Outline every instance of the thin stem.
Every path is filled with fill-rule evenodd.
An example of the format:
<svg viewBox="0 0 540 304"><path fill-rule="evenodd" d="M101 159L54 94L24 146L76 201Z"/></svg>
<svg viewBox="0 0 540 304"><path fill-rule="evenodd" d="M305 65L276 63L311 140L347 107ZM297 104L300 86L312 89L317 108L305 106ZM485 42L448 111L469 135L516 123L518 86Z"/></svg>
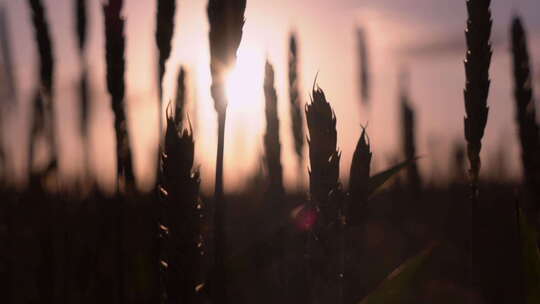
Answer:
<svg viewBox="0 0 540 304"><path fill-rule="evenodd" d="M470 222L471 220L470 227L470 246L471 254L469 264L470 262L470 282L472 290L477 290L478 284L478 276L475 270L475 260L476 262L474 243L475 245L475 219L477 219L478 211L478 186L477 182L473 181L470 186L471 190L471 217Z"/></svg>
<svg viewBox="0 0 540 304"><path fill-rule="evenodd" d="M223 187L223 173L224 151L224 145L226 118L226 110L218 112L218 135L217 156L216 165L215 188L215 212L214 225L215 233L214 237L215 247L215 254L216 280L218 282L215 293L214 301L218 300L221 303L226 304L228 303L226 282L225 261L225 247L226 243L225 226L225 205Z"/></svg>
<svg viewBox="0 0 540 304"><path fill-rule="evenodd" d="M6 211L7 220L6 221L7 243L5 247L7 252L7 259L6 276L8 280L8 284L7 288L8 292L7 299L7 303L13 303L15 298L14 292L15 288L14 284L15 262L15 256L13 247L16 241L14 232L15 222L14 224L15 204L12 198L8 197L7 202L7 213Z"/></svg>
<svg viewBox="0 0 540 304"><path fill-rule="evenodd" d="M224 152L224 141L225 133L226 115L226 111L222 111L224 112L218 114L218 135L217 156L216 163L215 190L215 194L216 200L220 201L224 197L223 190L223 174Z"/></svg>
<svg viewBox="0 0 540 304"><path fill-rule="evenodd" d="M158 137L158 145L156 153L156 184L159 184L160 169L162 149L163 145L163 123L162 119L163 105L162 99L163 93L162 80L163 82L163 76L165 68L164 63L159 62L159 80L158 91L159 91L157 108L158 131L157 129Z"/></svg>
<svg viewBox="0 0 540 304"><path fill-rule="evenodd" d="M515 203L516 222L517 226L518 256L520 263L520 267L523 267L522 261L523 259L523 243L521 227L521 216L520 201L516 196ZM518 281L519 290L521 295L525 295L525 288L523 287L525 282L524 275L522 268L521 268L519 272ZM524 297L523 296L518 299L522 301L515 301L523 303Z"/></svg>
<svg viewBox="0 0 540 304"><path fill-rule="evenodd" d="M336 303L341 304L345 303L344 293L345 275L345 244L346 238L345 233L346 229L345 224L343 220L343 214L341 209L340 213L340 217L338 220L338 259L339 257L338 264L338 271L337 275L338 287L337 298Z"/></svg>
<svg viewBox="0 0 540 304"><path fill-rule="evenodd" d="M123 197L119 196L117 203L118 210L117 211L117 225L116 229L118 233L117 248L117 261L116 261L118 285L118 303L124 303L124 297L125 293L124 288L125 277L124 272L124 238L123 234L124 220L124 206Z"/></svg>

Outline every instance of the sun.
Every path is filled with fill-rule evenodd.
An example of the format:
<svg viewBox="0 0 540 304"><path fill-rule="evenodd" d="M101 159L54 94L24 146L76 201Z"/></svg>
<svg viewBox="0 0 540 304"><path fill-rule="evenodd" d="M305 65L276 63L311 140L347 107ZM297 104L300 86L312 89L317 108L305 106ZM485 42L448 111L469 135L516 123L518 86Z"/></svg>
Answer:
<svg viewBox="0 0 540 304"><path fill-rule="evenodd" d="M264 95L263 91L264 69L265 60L263 51L250 44L246 44L239 49L236 66L232 69L226 81L226 94L228 101L227 114L225 156L225 179L231 180L241 176L248 176L259 167L260 149L264 124ZM243 187L240 182L235 187Z"/></svg>
<svg viewBox="0 0 540 304"><path fill-rule="evenodd" d="M264 72L264 64L265 60L262 52L254 46L248 47L241 46L238 53L236 66L231 70L226 83L226 94L229 104L229 111L238 112L249 113L257 110L261 103Z"/></svg>

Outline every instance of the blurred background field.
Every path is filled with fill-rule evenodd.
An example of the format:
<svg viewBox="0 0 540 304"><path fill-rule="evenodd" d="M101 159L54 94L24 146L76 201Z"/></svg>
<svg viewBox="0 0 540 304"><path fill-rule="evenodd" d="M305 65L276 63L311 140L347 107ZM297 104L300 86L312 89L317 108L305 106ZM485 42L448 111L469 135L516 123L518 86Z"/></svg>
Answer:
<svg viewBox="0 0 540 304"><path fill-rule="evenodd" d="M246 187L244 179L259 167L257 163L262 152L262 135L264 130L262 81L264 74L264 61L267 56L275 66L283 149L282 156L286 185L295 185L297 172L289 129L287 74L288 35L292 29L298 34L301 101L306 104L317 71L319 83L325 90L338 116L339 147L342 152L342 179L346 181L355 144L362 125L368 124L373 143L375 167L382 168L394 159L399 148L399 118L398 79L401 68L408 67L411 101L417 113L418 154L425 157L418 164L425 179L443 182L448 178L450 151L456 142L462 142L464 33L465 5L458 1L437 2L420 0L411 5L408 1L303 1L270 3L254 0L247 3L245 28L231 91L232 99L229 111L225 167L226 189L233 191ZM216 121L209 90L210 78L205 1L187 1L178 4L172 52L164 82L164 100L174 99L177 68L183 64L188 71L188 99L198 106L189 112L195 126L197 162L201 167L203 191L210 194L214 184ZM533 71L537 70L540 47L540 26L536 1L493 1L492 7L494 19L492 43L494 50L491 72L492 86L489 100L492 111L484 142L484 173L495 176L500 164L497 156L505 150L505 179L515 180L519 175L516 129L513 123L511 63L508 29L513 12L519 12L527 22ZM157 97L154 38L155 4L127 0L122 14L126 17L127 99L130 126L132 130L136 173L142 189L150 189L154 175L152 158L155 152L156 104ZM58 115L63 121L60 128L60 171L66 183L81 175L82 152L75 126L78 122L76 97L79 68L73 15L73 0L44 1L55 48ZM26 142L26 129L31 119L28 109L35 84L36 48L27 4L23 1L4 1L19 95L20 108L8 117L16 127L8 135L14 175L19 182L25 179L26 153L19 148ZM114 180L114 136L105 85L103 22L99 2L89 2L88 51L91 95L92 170L102 185L110 190ZM370 107L362 106L358 92L356 30L359 25L366 30L372 83ZM244 161L238 163L233 156L239 153ZM511 143L503 149L502 138ZM304 185L307 186L307 170L304 170Z"/></svg>

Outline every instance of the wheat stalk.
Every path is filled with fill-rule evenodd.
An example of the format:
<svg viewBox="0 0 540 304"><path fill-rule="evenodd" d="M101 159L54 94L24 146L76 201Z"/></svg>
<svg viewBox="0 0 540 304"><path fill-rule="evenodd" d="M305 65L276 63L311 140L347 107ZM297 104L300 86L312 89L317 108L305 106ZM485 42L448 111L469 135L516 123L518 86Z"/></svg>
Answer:
<svg viewBox="0 0 540 304"><path fill-rule="evenodd" d="M162 175L162 171L159 170L160 166L161 151L163 143L162 142L162 109L163 87L163 80L165 73L165 66L167 61L170 56L172 47L171 43L174 31L174 19L176 7L175 0L157 0L156 25L156 30L155 37L158 50L158 109L157 113L158 125L158 135L159 141L156 170L157 170L157 184L161 183ZM159 228L156 251L156 257L159 264L159 275L160 279L158 299L160 303L166 303L168 300L167 290L164 286L166 280L165 275L168 267L163 257L164 249L162 248L163 238L168 228L163 221L162 216L167 206L161 206L158 208L157 227Z"/></svg>
<svg viewBox="0 0 540 304"><path fill-rule="evenodd" d="M278 102L277 95L274 85L274 70L271 64L267 60L265 67L264 91L265 95L265 102L266 132L264 136L265 158L269 181L269 196L278 199L282 198L284 193L283 184L281 158L281 148L279 136Z"/></svg>
<svg viewBox="0 0 540 304"><path fill-rule="evenodd" d="M124 78L125 74L125 44L124 29L125 21L121 16L121 12L123 5L123 0L111 0L103 4L103 8L105 27L106 64L107 72L107 88L111 97L111 104L115 120L114 125L116 137L117 171L118 178L117 189L120 185L120 181L124 182L127 192L130 193L135 190L135 179L133 170L132 157L127 123L125 111L125 82ZM124 206L123 197L118 197L117 212L118 212L117 227L118 232L117 257L118 301L123 304L125 293L124 286L125 282L124 277L124 264L125 260L123 231L124 225Z"/></svg>
<svg viewBox="0 0 540 304"><path fill-rule="evenodd" d="M215 264L217 281L222 283L213 291L213 301L228 304L225 267L225 233L224 228L225 212L223 186L223 165L227 100L225 94L225 83L227 74L236 62L236 53L242 37L246 4L246 0L208 0L207 12L209 23L210 67L212 77L211 94L214 101L214 106L218 115L218 137L216 161L215 194L215 202L216 206L214 222Z"/></svg>
<svg viewBox="0 0 540 304"><path fill-rule="evenodd" d="M453 178L455 183L463 183L464 180L466 180L465 157L465 149L462 143L455 143L453 146L452 162L453 166Z"/></svg>
<svg viewBox="0 0 540 304"><path fill-rule="evenodd" d="M79 54L81 66L81 71L79 83L80 113L79 112L80 126L80 130L83 142L84 142L84 151L89 151L89 103L90 95L88 73L88 66L86 56L86 47L88 23L87 20L87 0L76 0L75 10L76 20L76 28ZM85 170L87 173L90 168L90 160L89 153L85 152Z"/></svg>
<svg viewBox="0 0 540 304"><path fill-rule="evenodd" d="M289 94L291 123L293 139L294 139L294 147L298 162L299 173L299 177L302 177L304 159L303 155L304 143L304 127L302 113L302 104L300 99L299 86L298 65L299 65L297 40L294 32L290 37L289 44L288 73Z"/></svg>
<svg viewBox="0 0 540 304"><path fill-rule="evenodd" d="M54 100L53 92L54 80L54 64L53 51L48 24L45 14L45 10L40 0L29 0L29 4L32 12L32 17L37 44L38 48L39 60L40 87L41 95L40 101L43 105L45 127L47 134L51 156L50 164L46 171L56 170L58 163L58 155L57 151L58 147L55 129Z"/></svg>
<svg viewBox="0 0 540 304"><path fill-rule="evenodd" d="M54 62L52 46L49 30L44 8L40 0L29 0L29 4L31 9L33 23L39 58L39 79L40 87L36 96L35 102L38 115L33 118L39 123L43 122L47 138L49 140L50 158L50 162L45 174L57 169L58 162L57 145L54 127L55 120L54 115L53 98ZM38 271L38 282L40 289L40 294L41 300L45 303L53 303L55 299L53 291L57 286L56 273L56 262L54 248L54 227L55 221L50 200L45 200L43 203L45 212L42 216L44 228L42 232L41 241L41 260ZM36 183L39 187L34 190L41 190L41 184L37 184L36 178L33 175L31 182ZM35 129L34 130L36 135L39 131ZM29 156L32 160L33 155ZM34 143L31 143L32 149Z"/></svg>
<svg viewBox="0 0 540 304"><path fill-rule="evenodd" d="M37 176L32 172L33 164L34 164L35 148L38 138L40 134L43 130L45 125L45 119L44 114L43 103L41 100L40 90L36 90L33 97L32 102L32 114L33 118L29 137L28 146L28 166L30 173L30 184L37 182Z"/></svg>
<svg viewBox="0 0 540 304"><path fill-rule="evenodd" d="M114 125L116 136L117 168L118 178L124 180L127 189L134 189L135 185L135 179L133 170L132 157L125 108L125 82L124 78L125 70L125 60L124 56L125 50L125 45L124 28L125 22L121 15L123 0L109 0L109 2L103 5L104 18L105 22L106 61L107 71L107 88L111 98L111 104L115 119Z"/></svg>
<svg viewBox="0 0 540 304"><path fill-rule="evenodd" d="M160 165L160 161L162 145L162 133L163 129L162 120L162 109L163 87L163 80L165 73L165 66L167 61L170 56L172 47L171 43L174 31L174 19L176 8L175 0L157 0L156 21L156 30L155 34L156 44L158 51L158 81L157 85L158 89L158 109L157 113L159 146L158 147L156 168L158 184L161 177ZM161 224L159 218L158 220L158 228ZM161 301L164 302L168 300L162 298ZM158 251L157 256L161 255ZM164 271L160 271L161 274ZM162 210L159 211L161 214Z"/></svg>
<svg viewBox="0 0 540 304"><path fill-rule="evenodd" d="M537 217L540 210L540 161L538 153L540 152L539 132L536 120L536 114L535 105L533 99L531 72L526 33L520 18L516 16L512 23L511 35L512 39L513 67L514 77L514 90L516 110L516 117L519 128L519 136L521 144L522 155L522 163L525 181L531 193L534 193L536 202L534 209L535 216Z"/></svg>
<svg viewBox="0 0 540 304"><path fill-rule="evenodd" d="M316 271L322 270L330 262L313 257L314 246L333 244L332 240L334 235L342 236L342 227L340 219L343 212L341 204L343 200L339 199L341 191L339 183L339 171L340 153L337 149L336 117L322 90L314 85L312 92L311 101L305 108L309 137L308 141L310 165L309 175L310 179L310 200L307 210L315 215L316 221L305 236L305 249L307 281L309 282L309 301L316 303L320 302L317 295L318 288L315 277ZM342 286L342 273L339 269L337 274L338 286ZM335 226L337 230L332 229Z"/></svg>
<svg viewBox="0 0 540 304"><path fill-rule="evenodd" d="M402 134L402 143L403 153L406 159L410 160L416 157L415 123L415 114L409 99L408 89L406 86L406 79L401 78L405 82L401 84L400 92L401 112L401 118L402 126L401 130ZM418 169L417 163L414 162L407 167L407 181L413 195L419 195L421 190L421 178ZM408 77L406 73L401 77Z"/></svg>
<svg viewBox="0 0 540 304"><path fill-rule="evenodd" d="M482 139L487 122L489 109L486 105L490 87L489 70L492 54L490 39L492 23L490 8L490 0L467 0L467 7L468 16L466 33L467 51L465 63L466 83L464 94L464 99L466 114L464 121L464 131L467 144L467 154L470 165L469 173L471 189L471 283L473 289L478 287L478 277L474 267L477 257L477 253L474 246L475 242L475 218L478 212L478 182L481 165L480 154L482 146Z"/></svg>
<svg viewBox="0 0 540 304"><path fill-rule="evenodd" d="M198 171L193 171L194 153L194 144L192 131L185 130L181 132L181 125L176 123L173 115L168 115L164 149L162 156L162 182L161 187L166 209L165 222L169 232L168 272L166 285L168 298L173 303L195 303L197 298L196 287L200 282L201 252L202 248L201 233L201 203L199 199L199 188L200 180Z"/></svg>
<svg viewBox="0 0 540 304"><path fill-rule="evenodd" d="M210 28L209 35L212 82L211 91L216 111L220 114L226 112L227 102L224 88L228 71L236 64L236 53L242 38L244 19L244 14L246 6L246 0L209 0L207 10L208 17Z"/></svg>
<svg viewBox="0 0 540 304"><path fill-rule="evenodd" d="M89 128L89 118L88 120L89 105L88 70L85 53L86 52L87 30L87 5L86 0L76 0L75 8L77 40L81 67L81 72L79 86L80 108L79 118L80 122L80 132L83 143L84 163L84 169L85 177L87 177L91 166L90 161ZM72 266L70 262L71 260L71 253L69 249L72 246L70 240L70 231L67 227L71 226L69 221L71 220L66 206L64 217L65 217L65 224L66 229L64 233L65 249L65 272L70 272ZM68 294L71 289L71 281L66 279L64 282L64 292Z"/></svg>

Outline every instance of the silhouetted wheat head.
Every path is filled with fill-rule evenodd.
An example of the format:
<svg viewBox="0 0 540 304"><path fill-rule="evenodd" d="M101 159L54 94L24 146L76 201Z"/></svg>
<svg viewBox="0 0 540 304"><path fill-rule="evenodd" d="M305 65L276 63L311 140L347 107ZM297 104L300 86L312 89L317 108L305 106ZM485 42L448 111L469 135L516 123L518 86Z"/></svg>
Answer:
<svg viewBox="0 0 540 304"><path fill-rule="evenodd" d="M51 158L47 171L53 170L57 168L58 157L57 152L57 142L55 130L54 99L53 93L54 81L54 64L53 51L48 24L46 17L44 8L40 0L29 0L30 7L32 12L32 16L39 57L40 81L40 90L42 95L40 98L44 115L45 129L45 133L48 138Z"/></svg>
<svg viewBox="0 0 540 304"><path fill-rule="evenodd" d="M176 0L157 0L156 33L156 41L159 53L158 84L159 94L159 103L161 106L162 90L162 82L165 71L165 64L170 55L172 47L171 43L174 31L174 20L176 8Z"/></svg>
<svg viewBox="0 0 540 304"><path fill-rule="evenodd" d="M89 105L88 102L89 96L87 64L85 58L87 34L87 5L86 0L76 0L76 27L80 59L82 69L79 89L81 102L81 110L80 114L81 130L83 137L87 137L88 115L88 109Z"/></svg>
<svg viewBox="0 0 540 304"><path fill-rule="evenodd" d="M86 55L86 47L88 23L87 20L87 0L76 0L75 10L76 22L76 30L77 34L81 69L79 85L80 109L80 131L85 147L85 151L89 150L88 144L89 128L89 106L90 92L88 74L88 65ZM89 153L86 153L85 157L86 165L86 170L88 170L90 166L89 161Z"/></svg>
<svg viewBox="0 0 540 304"><path fill-rule="evenodd" d="M365 215L365 211L367 206L368 194L368 189L372 156L368 136L365 128L364 127L354 152L350 170L349 187L349 201L347 213L347 222L354 225L359 224L361 220Z"/></svg>
<svg viewBox="0 0 540 304"><path fill-rule="evenodd" d="M54 77L54 62L53 53L49 30L43 6L40 0L29 0L29 3L32 10L33 22L40 60L40 79L43 92L49 96L52 94L52 90Z"/></svg>
<svg viewBox="0 0 540 304"><path fill-rule="evenodd" d="M224 88L227 74L236 62L236 53L242 38L246 0L209 0L207 10L210 29L209 35L212 82L211 90L217 112L221 113L225 111L227 104Z"/></svg>
<svg viewBox="0 0 540 304"><path fill-rule="evenodd" d="M281 156L281 146L279 136L278 102L277 95L274 85L274 70L271 64L267 60L265 67L264 91L265 95L265 102L266 132L264 136L265 157L269 181L269 195L275 198L279 198L284 194L282 173Z"/></svg>
<svg viewBox="0 0 540 304"><path fill-rule="evenodd" d="M525 30L519 17L515 17L512 24L512 29L511 33L512 37L513 67L515 86L514 90L516 106L516 117L519 128L519 136L521 144L521 151L523 170L526 183L530 191L535 194L536 203L535 210L537 213L540 209L540 143L538 126L536 122L536 113L533 95L530 63L528 51L527 40Z"/></svg>
<svg viewBox="0 0 540 304"><path fill-rule="evenodd" d="M364 28L357 28L357 46L358 54L359 70L360 89L360 93L362 100L363 104L368 104L370 96L370 87L369 68L368 63L369 65L368 49L366 35Z"/></svg>
<svg viewBox="0 0 540 304"><path fill-rule="evenodd" d="M164 148L162 155L162 168L161 187L164 203L164 222L169 232L168 237L165 241L168 245L166 250L167 262L166 290L169 300L173 303L194 303L197 296L195 288L200 282L200 273L202 249L201 228L202 207L199 197L199 188L200 180L198 171L193 171L194 153L194 144L192 131L187 129L181 131L181 126L176 123L173 115L168 114Z"/></svg>
<svg viewBox="0 0 540 304"><path fill-rule="evenodd" d="M123 0L109 0L108 3L103 4L103 8L105 24L106 62L107 70L107 87L111 97L111 104L115 119L114 125L116 136L117 170L118 174L118 178L123 178L128 188L134 188L135 184L129 135L125 109L125 78L125 60L124 56L125 50L124 26L125 22L121 15Z"/></svg>
<svg viewBox="0 0 540 304"><path fill-rule="evenodd" d="M467 149L470 166L470 178L473 185L477 185L481 165L480 154L482 145L481 142L487 122L489 110L487 106L487 100L489 92L490 83L489 76L489 70L492 54L490 39L492 24L490 8L490 0L468 0L467 5L468 17L466 33L467 53L465 62L466 78L466 87L464 93L466 116L464 122L465 137L467 141Z"/></svg>
<svg viewBox="0 0 540 304"><path fill-rule="evenodd" d="M314 87L312 92L311 103L306 106L306 117L309 134L308 140L310 161L310 190L311 200L319 207L324 207L327 203L330 192L338 187L340 153L337 149L337 141L336 118L332 109L325 96L324 92L319 87Z"/></svg>
<svg viewBox="0 0 540 304"><path fill-rule="evenodd" d="M185 113L186 99L186 83L185 85L186 77L186 72L184 68L180 67L177 79L177 88L175 105L174 120L177 126L181 126L184 118Z"/></svg>
<svg viewBox="0 0 540 304"><path fill-rule="evenodd" d="M85 48L86 43L87 31L87 5L86 0L76 0L76 24L78 41L78 45L79 49L82 53Z"/></svg>
<svg viewBox="0 0 540 304"><path fill-rule="evenodd" d="M302 113L302 105L300 98L299 86L298 65L299 65L297 39L294 33L290 35L289 46L288 73L289 89L290 109L291 123L294 142L294 149L298 159L299 167L303 166L304 133L304 127Z"/></svg>

